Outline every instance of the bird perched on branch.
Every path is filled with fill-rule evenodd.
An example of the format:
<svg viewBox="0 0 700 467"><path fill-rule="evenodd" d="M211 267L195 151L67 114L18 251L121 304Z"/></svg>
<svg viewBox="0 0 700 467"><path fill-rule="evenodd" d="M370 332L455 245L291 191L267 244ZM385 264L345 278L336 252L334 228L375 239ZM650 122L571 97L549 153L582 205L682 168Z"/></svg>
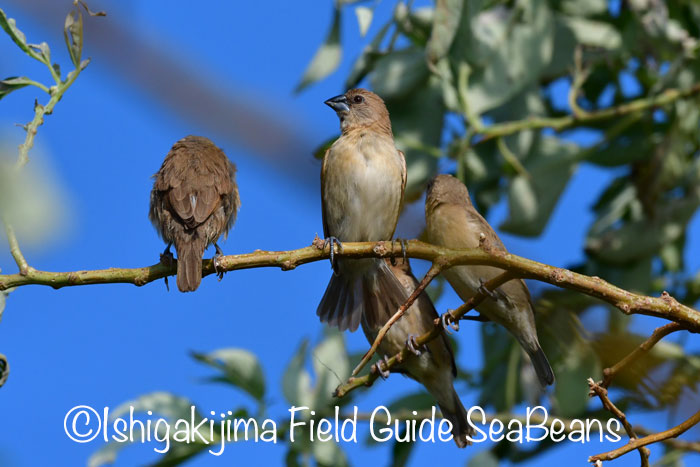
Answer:
<svg viewBox="0 0 700 467"><path fill-rule="evenodd" d="M453 383L457 371L451 346L444 333L426 344L423 349L417 349L415 338L432 330L438 315L432 302L427 293L422 292L413 304L406 312L388 331L379 345L378 352L386 358L398 354L407 346L413 352L396 367L394 371L405 374L423 385L436 400L444 418L450 421L454 440L458 447L462 448L470 444L466 437L473 435L473 427L469 424L467 413L454 388ZM391 267L392 271L402 284L408 294L413 293L419 283L412 272L408 260L397 260L397 265ZM369 342L373 343L380 329L391 317L392 313L380 316L378 322L370 326L363 318L362 328Z"/></svg>
<svg viewBox="0 0 700 467"><path fill-rule="evenodd" d="M169 249L173 242L178 256L177 273L177 286L182 293L198 289L202 276L202 259L205 249L213 243L216 248L215 264L222 251L216 243L221 235L227 235L235 220L240 204L239 194L235 179L236 167L219 148L207 138L198 136L188 136L175 143L167 155L159 171L153 176L154 184L151 192L149 218L161 237L168 243L164 255L170 255Z"/></svg>
<svg viewBox="0 0 700 467"><path fill-rule="evenodd" d="M403 153L395 148L389 115L383 100L372 92L362 89L353 89L324 102L338 114L342 134L325 153L321 173L322 207L324 233L333 253L335 244L342 250L341 242L384 241L392 239L399 216L406 180L406 166ZM335 259L330 255L334 273L316 311L322 321L343 330L356 331L363 315L371 325L377 323L380 316L395 313L408 297L403 287L381 259Z"/></svg>
<svg viewBox="0 0 700 467"><path fill-rule="evenodd" d="M495 267L482 265L461 265L445 270L443 274L462 300L466 301L481 290L489 296L476 308L482 315L503 326L514 336L529 356L542 387L554 383L554 375L550 365L539 344L535 324L533 307L529 291L524 281L520 279L511 280L492 292L485 289L482 285L505 271ZM474 208L465 185L453 176L447 175L439 175L429 182L425 206L428 241L433 244L453 248L477 248L480 244L480 235L484 236L486 245L496 250L506 251L504 245L489 224Z"/></svg>

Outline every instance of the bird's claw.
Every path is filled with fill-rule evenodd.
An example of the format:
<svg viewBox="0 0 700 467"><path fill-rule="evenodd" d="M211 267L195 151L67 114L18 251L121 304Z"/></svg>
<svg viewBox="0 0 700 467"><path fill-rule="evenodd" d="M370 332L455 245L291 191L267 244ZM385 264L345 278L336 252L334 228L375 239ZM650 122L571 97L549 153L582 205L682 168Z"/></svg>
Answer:
<svg viewBox="0 0 700 467"><path fill-rule="evenodd" d="M165 265L167 266L171 266L173 264L174 260L174 256L170 250L172 243L173 242L167 244L167 246L164 251L160 255L160 262Z"/></svg>
<svg viewBox="0 0 700 467"><path fill-rule="evenodd" d="M394 243L398 241L400 243L403 261L403 265L408 261L407 256L406 246L407 240L400 238L392 239L391 243L391 247L392 253L390 257L390 261L392 266L396 266L396 260L395 256L393 252L394 248Z"/></svg>
<svg viewBox="0 0 700 467"><path fill-rule="evenodd" d="M486 282L483 278L479 278L479 281L480 285L477 290L478 290L478 292L484 295L489 297L495 301L499 299L495 291L492 291L485 287Z"/></svg>
<svg viewBox="0 0 700 467"><path fill-rule="evenodd" d="M459 323L455 321L450 310L442 315L440 319L443 329L449 334L451 335L450 328L455 331L459 331Z"/></svg>
<svg viewBox="0 0 700 467"><path fill-rule="evenodd" d="M337 262L336 262L334 245L337 245L339 253L343 253L343 246L341 242L334 236L330 236L324 240L323 249L330 245L330 257L331 267L336 274L338 273Z"/></svg>
<svg viewBox="0 0 700 467"><path fill-rule="evenodd" d="M412 334L410 335L409 335L406 341L406 345L409 351L410 351L417 356L419 356L422 354L422 350L419 347L416 342L416 336Z"/></svg>
<svg viewBox="0 0 700 467"><path fill-rule="evenodd" d="M225 271L220 268L219 261L223 254L223 250L219 247L217 243L214 243L215 248L216 252L212 259L213 266L216 274L219 282L224 278Z"/></svg>
<svg viewBox="0 0 700 467"><path fill-rule="evenodd" d="M380 377L384 380L385 380L390 376L390 372L388 369L388 359L386 355L385 355L382 360L377 361L374 365L374 366ZM382 364L386 365L384 366L386 367L382 368Z"/></svg>

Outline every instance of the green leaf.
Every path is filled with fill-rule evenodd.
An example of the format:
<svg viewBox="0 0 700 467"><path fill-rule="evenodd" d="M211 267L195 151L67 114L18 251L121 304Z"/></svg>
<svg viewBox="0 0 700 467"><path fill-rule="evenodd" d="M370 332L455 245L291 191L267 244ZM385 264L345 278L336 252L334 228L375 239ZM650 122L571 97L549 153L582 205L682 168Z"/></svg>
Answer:
<svg viewBox="0 0 700 467"><path fill-rule="evenodd" d="M381 43L392 24L390 20L383 26L370 43L365 47L360 55L354 63L345 83L345 88L350 89L356 87L358 83L364 79L367 74L372 70L379 57L383 56L379 49Z"/></svg>
<svg viewBox="0 0 700 467"><path fill-rule="evenodd" d="M598 47L610 50L616 50L620 48L622 44L622 39L619 32L610 24L578 17L574 17L560 16L559 18L573 33L579 43L589 46Z"/></svg>
<svg viewBox="0 0 700 467"><path fill-rule="evenodd" d="M700 196L696 194L683 198L660 202L656 209L656 213L654 219L642 218L627 222L617 228L590 230L586 240L586 252L604 263L622 265L656 255L664 245L675 242L682 238L690 220L700 205Z"/></svg>
<svg viewBox="0 0 700 467"><path fill-rule="evenodd" d="M224 382L237 387L243 390L260 402L262 402L265 392L265 382L262 368L256 356L246 350L234 348L221 349L208 354L197 353L193 352L192 356L196 359L222 372L222 375L211 378L211 381Z"/></svg>
<svg viewBox="0 0 700 467"><path fill-rule="evenodd" d="M523 164L529 175L518 175L512 179L509 188L509 217L500 227L503 231L529 236L538 236L544 229L558 200L575 169L575 157L579 151L578 146L553 138L541 138Z"/></svg>
<svg viewBox="0 0 700 467"><path fill-rule="evenodd" d="M66 16L64 28L64 37L72 62L76 68L80 68L83 43L83 19L82 14L79 9L76 8Z"/></svg>
<svg viewBox="0 0 700 467"><path fill-rule="evenodd" d="M391 465L394 467L402 467L407 465L408 461L413 450L416 444L415 442L403 442L395 441L392 446L391 461ZM401 439L405 438L406 432L405 426L402 426L400 433Z"/></svg>
<svg viewBox="0 0 700 467"><path fill-rule="evenodd" d="M434 63L436 62L447 54L453 42L460 23L463 0L437 0L433 17L433 23L431 31L431 35L426 47L427 59Z"/></svg>
<svg viewBox="0 0 700 467"><path fill-rule="evenodd" d="M329 441L316 441L312 443L312 453L319 466L345 467L349 464L343 451L333 439Z"/></svg>
<svg viewBox="0 0 700 467"><path fill-rule="evenodd" d="M41 61L50 66L51 65L51 61L50 48L46 42L43 42L39 44L29 44L29 47L35 51L41 57Z"/></svg>
<svg viewBox="0 0 700 467"><path fill-rule="evenodd" d="M575 0L562 0L560 3L560 7L562 11L573 16L590 16L602 14L606 12L608 8L608 2L605 0L589 0L585 1Z"/></svg>
<svg viewBox="0 0 700 467"><path fill-rule="evenodd" d="M400 150L404 151L408 170L407 184L405 192L405 199L409 202L421 196L427 182L437 171L438 162L439 158L429 152L427 148L439 148L442 136L445 110L437 77L431 77L426 86L420 87L413 91L410 99L395 99L387 100L387 106L392 117L392 125L397 146Z"/></svg>
<svg viewBox="0 0 700 467"><path fill-rule="evenodd" d="M296 352L284 372L282 383L282 391L288 403L299 407L304 406L308 407L311 403L312 388L311 385L311 377L308 372L304 367L306 361L309 343L307 339L303 339Z"/></svg>
<svg viewBox="0 0 700 467"><path fill-rule="evenodd" d="M314 158L318 160L323 160L326 152L338 138L337 136L333 136L319 145L317 149L313 153Z"/></svg>
<svg viewBox="0 0 700 467"><path fill-rule="evenodd" d="M316 379L316 385L313 392L313 403L309 405L311 408L321 410L325 408L334 400L332 395L336 387L347 379L350 375L351 369L342 333L329 329L324 340L319 343L312 351L312 362Z"/></svg>
<svg viewBox="0 0 700 467"><path fill-rule="evenodd" d="M589 400L588 392L589 390L585 383L588 377L598 381L602 376L602 371L599 359L586 342L569 342L569 352L555 364L556 384L554 390L554 398L557 409L557 414L566 417L572 418L584 413Z"/></svg>
<svg viewBox="0 0 700 467"><path fill-rule="evenodd" d="M25 77L11 77L0 81L0 99L1 99L13 91L24 87L32 84L32 81Z"/></svg>
<svg viewBox="0 0 700 467"><path fill-rule="evenodd" d="M501 7L496 7L467 18L472 26L468 36L471 47L465 46L456 48L453 57L456 61L466 61L471 69L467 88L460 91L467 99L471 113L477 115L503 104L523 89L535 82L543 69L550 63L554 47L554 25L553 16L544 0L537 0L529 2L524 2L513 11L509 11Z"/></svg>
<svg viewBox="0 0 700 467"><path fill-rule="evenodd" d="M326 77L336 70L340 63L342 52L340 41L341 13L340 8L335 8L332 26L327 38L318 50L312 59L295 90L296 93L300 92L310 85Z"/></svg>
<svg viewBox="0 0 700 467"><path fill-rule="evenodd" d="M374 91L385 99L396 99L407 95L425 82L429 74L425 61L425 56L423 50L418 48L409 48L403 50L390 53L378 59L370 76L370 81Z"/></svg>
<svg viewBox="0 0 700 467"><path fill-rule="evenodd" d="M478 453L470 458L467 464L467 467L499 467L499 461L495 454L489 450L485 450Z"/></svg>
<svg viewBox="0 0 700 467"><path fill-rule="evenodd" d="M128 415L132 406L135 413L145 413L150 411L156 416L160 416L172 422L181 419L190 420L192 416L192 408L194 404L191 400L166 392L153 392L124 403L110 411L110 422ZM114 464L120 451L131 443L110 441L88 458L88 467L96 467ZM208 445L195 442L187 444L175 442L171 439L170 450L166 456L161 459L176 457L184 459L191 457L206 448ZM194 413L195 424L200 422L202 418L196 409ZM140 432L137 428L134 432L134 440L140 440ZM155 465L166 465L168 464L159 462ZM159 433L160 437L164 437L164 433ZM103 423L107 423L106 419Z"/></svg>
<svg viewBox="0 0 700 467"><path fill-rule="evenodd" d="M371 8L363 6L359 6L355 8L355 13L357 18L360 35L362 38L366 35L372 22L374 10Z"/></svg>
<svg viewBox="0 0 700 467"><path fill-rule="evenodd" d="M2 9L0 9L0 27L2 27L14 42L27 54L32 55L32 52L28 45L26 41L26 37L23 32L19 30L16 26L15 20L12 18L8 18Z"/></svg>

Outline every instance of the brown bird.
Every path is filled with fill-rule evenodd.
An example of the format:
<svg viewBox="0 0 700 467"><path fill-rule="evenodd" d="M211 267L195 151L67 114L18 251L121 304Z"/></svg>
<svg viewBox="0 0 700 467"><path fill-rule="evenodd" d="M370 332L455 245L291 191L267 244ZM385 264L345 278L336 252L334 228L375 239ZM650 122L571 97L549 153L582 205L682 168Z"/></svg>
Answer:
<svg viewBox="0 0 700 467"><path fill-rule="evenodd" d="M429 183L425 206L428 241L433 244L453 248L475 248L479 246L480 234L485 235L486 241L494 249L506 251L505 247L497 235L485 219L477 212L472 203L466 187L457 179L449 175L438 175ZM477 308L480 314L503 326L517 339L532 361L535 371L542 386L551 385L554 381L554 375L550 365L539 344L535 324L533 307L529 291L524 281L519 279L509 281L491 293ZM505 271L494 267L481 265L465 265L452 267L442 273L463 301L466 301L483 288L483 283L494 278Z"/></svg>
<svg viewBox="0 0 700 467"><path fill-rule="evenodd" d="M216 260L222 253L216 242L223 233L225 237L234 223L240 204L238 190L235 180L236 167L220 149L207 138L198 136L188 136L175 143L167 155L159 171L153 176L154 184L151 193L149 218L160 235L168 244L164 254L170 255L169 249L173 242L178 256L177 271L177 286L182 293L198 289L202 276L202 259L205 249L213 243L217 252Z"/></svg>
<svg viewBox="0 0 700 467"><path fill-rule="evenodd" d="M395 148L389 114L381 98L372 92L362 89L353 89L324 102L335 110L340 120L341 135L325 153L321 174L322 206L324 233L333 253L335 242L342 249L341 242L384 241L392 239L399 216L406 180L406 166L403 153ZM395 313L408 297L405 290L383 261L378 259L335 260L331 254L334 274L317 309L321 321L344 330L356 331L363 314L372 326L378 322L380 316Z"/></svg>
<svg viewBox="0 0 700 467"><path fill-rule="evenodd" d="M423 292L401 318L390 328L378 347L378 352L385 357L396 355L407 345L412 352L394 371L405 374L423 385L436 400L444 418L451 422L454 441L461 449L471 443L465 437L473 435L473 429L468 420L467 413L454 388L453 383L457 371L451 346L444 333L426 344L425 349L416 349L415 338L432 330L438 315L432 302L427 293ZM419 283L412 273L409 261L398 261L391 269L409 295L415 290ZM362 328L369 342L373 343L381 327L391 318L391 313L380 317L379 321L371 327L363 318Z"/></svg>

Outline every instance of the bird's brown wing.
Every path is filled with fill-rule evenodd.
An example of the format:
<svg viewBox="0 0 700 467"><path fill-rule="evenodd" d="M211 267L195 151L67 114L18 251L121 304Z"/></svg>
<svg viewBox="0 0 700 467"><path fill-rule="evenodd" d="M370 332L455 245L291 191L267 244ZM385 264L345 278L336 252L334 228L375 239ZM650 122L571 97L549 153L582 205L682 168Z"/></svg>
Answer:
<svg viewBox="0 0 700 467"><path fill-rule="evenodd" d="M321 174L321 193L322 215L322 222L323 226L324 238L327 238L329 235L326 217L325 208L325 198L324 181L326 174L328 155L330 151L329 147L324 154L322 165Z"/></svg>
<svg viewBox="0 0 700 467"><path fill-rule="evenodd" d="M401 185L400 202L395 224L394 227L394 232L395 232L398 221L399 218L403 209L405 190L407 182L407 168L406 164L405 155L402 151L397 149L400 156L402 181Z"/></svg>
<svg viewBox="0 0 700 467"><path fill-rule="evenodd" d="M164 182L169 188L167 196L171 209L183 222L187 228L192 229L203 223L217 208L221 202L222 196L230 193L233 189L231 179L217 164L208 164L204 163L198 165L195 171L191 166L181 170L168 171Z"/></svg>

